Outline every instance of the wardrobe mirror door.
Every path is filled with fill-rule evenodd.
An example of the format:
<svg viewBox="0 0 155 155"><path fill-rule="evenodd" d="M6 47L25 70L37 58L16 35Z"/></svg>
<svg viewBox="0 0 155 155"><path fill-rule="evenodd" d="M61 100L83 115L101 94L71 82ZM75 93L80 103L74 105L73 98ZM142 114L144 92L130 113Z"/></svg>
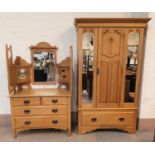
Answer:
<svg viewBox="0 0 155 155"><path fill-rule="evenodd" d="M87 103L92 103L93 99L93 83L94 67L94 34L91 32L85 32L83 33L82 48L83 54L82 71L82 102Z"/></svg>
<svg viewBox="0 0 155 155"><path fill-rule="evenodd" d="M136 73L137 74L138 57L139 43L140 38L138 33L136 32L130 32L128 35L128 48L126 62L126 68L125 83L125 87L124 102L129 103L134 103L135 99L136 82L137 77Z"/></svg>

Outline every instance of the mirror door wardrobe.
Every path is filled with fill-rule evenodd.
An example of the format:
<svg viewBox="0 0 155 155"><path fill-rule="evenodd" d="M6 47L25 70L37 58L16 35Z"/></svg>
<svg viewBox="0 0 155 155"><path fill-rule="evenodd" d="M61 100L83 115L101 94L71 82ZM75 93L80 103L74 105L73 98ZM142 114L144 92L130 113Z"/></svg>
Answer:
<svg viewBox="0 0 155 155"><path fill-rule="evenodd" d="M145 33L147 25L147 22L151 19L147 18L101 18L76 18L75 21L75 26L77 27L78 39L78 127L79 133L83 134L84 133L101 128L107 128L118 129L132 133L136 132L136 127L138 114L139 104L139 95L141 74L142 58L145 37Z"/></svg>

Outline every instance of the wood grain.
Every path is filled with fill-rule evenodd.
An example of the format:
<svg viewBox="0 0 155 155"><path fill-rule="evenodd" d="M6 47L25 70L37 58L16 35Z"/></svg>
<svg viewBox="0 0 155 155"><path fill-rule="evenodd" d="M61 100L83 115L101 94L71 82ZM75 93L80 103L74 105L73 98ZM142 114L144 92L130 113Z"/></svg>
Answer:
<svg viewBox="0 0 155 155"><path fill-rule="evenodd" d="M139 105L139 93L141 74L142 59L142 55L144 48L144 38L145 40L144 32L146 31L148 20L149 22L150 18L75 18L75 26L77 27L78 39L78 103L78 130L79 134L83 134L97 129L105 128L109 128L118 129L132 133L136 132L137 116ZM99 69L99 72L93 75L94 79L93 92L93 102L90 104L82 102L82 70L83 54L82 45L83 33L91 31L94 35L94 54L95 58L94 65L94 70ZM128 49L128 34L131 32L138 32L140 37L140 43L138 51L138 68L136 74L136 82L135 103L124 103L124 99L126 66L126 61Z"/></svg>

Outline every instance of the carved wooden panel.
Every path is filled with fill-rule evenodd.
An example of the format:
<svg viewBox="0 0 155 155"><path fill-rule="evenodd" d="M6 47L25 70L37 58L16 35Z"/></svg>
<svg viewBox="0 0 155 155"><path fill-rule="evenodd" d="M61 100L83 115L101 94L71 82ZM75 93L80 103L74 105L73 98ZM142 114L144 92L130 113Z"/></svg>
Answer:
<svg viewBox="0 0 155 155"><path fill-rule="evenodd" d="M104 28L99 30L99 43L98 64L99 72L97 84L98 98L98 107L107 106L107 107L114 106L118 106L118 104L120 101L120 93L121 87L120 83L121 77L122 61L121 56L122 58L122 49L123 29L116 29L112 28L106 29Z"/></svg>

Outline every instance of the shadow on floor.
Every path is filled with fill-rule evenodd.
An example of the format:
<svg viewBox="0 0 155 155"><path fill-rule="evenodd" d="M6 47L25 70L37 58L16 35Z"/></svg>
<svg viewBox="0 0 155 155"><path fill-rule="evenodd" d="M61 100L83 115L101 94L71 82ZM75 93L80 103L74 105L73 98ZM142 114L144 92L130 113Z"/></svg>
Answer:
<svg viewBox="0 0 155 155"><path fill-rule="evenodd" d="M17 138L14 139L13 137L11 125L10 117L8 117L4 118L0 117L0 141L3 142L152 142L153 140L153 131L138 131L134 134L128 134L128 133L117 130L102 130L100 129L93 132L88 133L83 135L79 135L77 131L77 126L73 125L72 130L72 135L69 137L68 138L67 132L61 130L49 129L44 129L23 131L18 133Z"/></svg>

